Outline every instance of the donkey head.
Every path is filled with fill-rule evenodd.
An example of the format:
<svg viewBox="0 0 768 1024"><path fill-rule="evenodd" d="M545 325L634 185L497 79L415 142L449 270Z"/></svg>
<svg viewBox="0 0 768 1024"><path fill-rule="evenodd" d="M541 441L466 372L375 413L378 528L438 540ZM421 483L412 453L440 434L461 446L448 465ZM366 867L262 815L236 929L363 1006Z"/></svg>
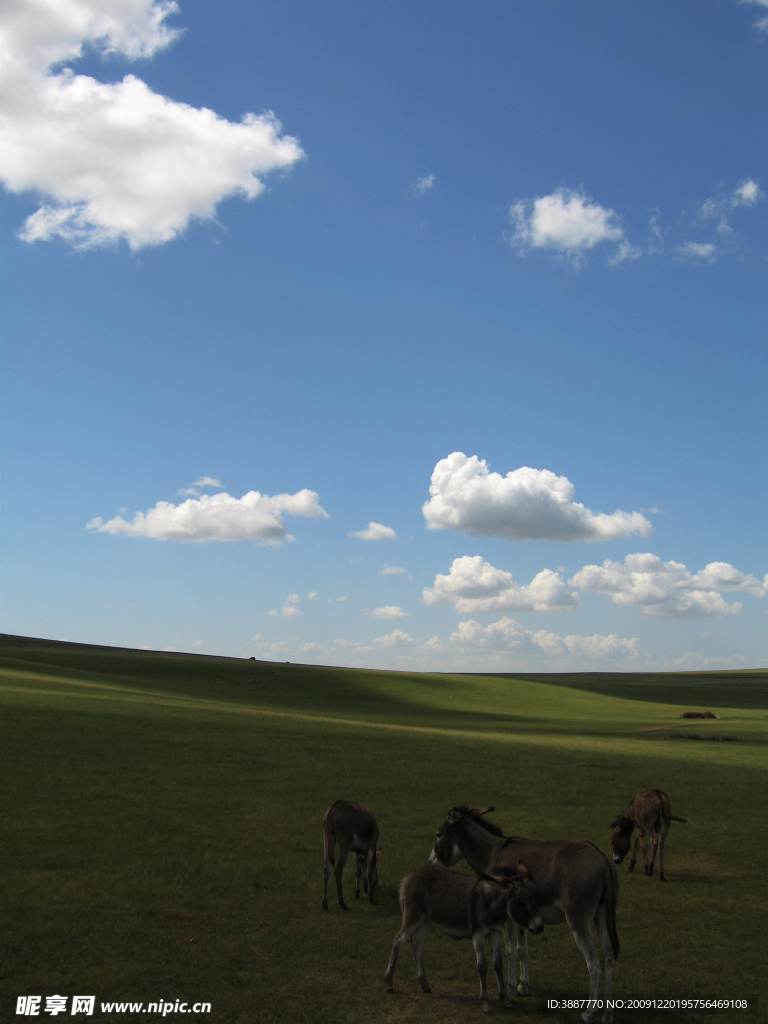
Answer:
<svg viewBox="0 0 768 1024"><path fill-rule="evenodd" d="M621 813L609 826L612 830L610 840L613 851L613 859L615 863L620 864L630 849L631 843L631 835L635 826L633 821Z"/></svg>
<svg viewBox="0 0 768 1024"><path fill-rule="evenodd" d="M506 892L507 914L518 925L526 928L535 934L539 934L545 928L541 918L537 911L537 890L525 863L521 859L515 868L503 868L483 876L499 885Z"/></svg>
<svg viewBox="0 0 768 1024"><path fill-rule="evenodd" d="M495 833L499 831L489 823L479 820L481 816L494 810L492 806L480 809L476 808L471 809L463 805L452 808L444 821L437 831L437 840L430 855L429 862L434 864L438 863L446 867L452 866L459 862L464 856L458 844L456 836L457 830L461 823L468 819L474 820Z"/></svg>

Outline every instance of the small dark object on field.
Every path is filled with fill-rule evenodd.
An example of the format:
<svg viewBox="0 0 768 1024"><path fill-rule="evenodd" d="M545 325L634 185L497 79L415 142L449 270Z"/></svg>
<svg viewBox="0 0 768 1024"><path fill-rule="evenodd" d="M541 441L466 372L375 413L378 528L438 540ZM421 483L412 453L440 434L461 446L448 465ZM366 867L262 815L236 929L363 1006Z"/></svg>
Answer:
<svg viewBox="0 0 768 1024"><path fill-rule="evenodd" d="M717 717L715 714L709 711L700 712L692 711L682 713L680 717L684 719L716 719Z"/></svg>
<svg viewBox="0 0 768 1024"><path fill-rule="evenodd" d="M432 993L423 966L422 951L423 943L434 927L453 938L471 938L475 950L481 991L480 996L485 1014L491 1014L486 985L487 965L485 954L485 939L490 938L492 961L497 980L499 1000L504 1000L504 984L500 948L501 924L509 919L537 934L545 927L538 915L536 888L522 859L515 868L506 868L478 879L434 864L427 864L412 870L400 884L399 899L403 915L402 928L394 939L391 957L384 979L387 993L393 994L393 975L400 949L410 939L413 946L418 980L425 994Z"/></svg>
<svg viewBox="0 0 768 1024"><path fill-rule="evenodd" d="M536 841L515 837L505 838L499 828L481 817L494 808L474 809L462 806L452 808L439 828L430 861L448 867L464 858L472 869L480 875L507 867L512 868L523 858L536 882L538 909L544 924L569 923L575 940L587 963L590 977L590 999L597 1001L601 975L604 979L606 997L610 997L614 959L619 954L619 941L616 929L615 911L618 888L618 875L608 856L593 843L584 841ZM527 930L507 920L504 925L508 963L507 1002L511 1002L515 989L519 995L529 994ZM588 1009L582 1016L583 1021L593 1020L599 1013L599 1009ZM598 932L600 954L595 948L592 936L593 922ZM515 988L516 968L515 953L520 961L520 984ZM603 1024L610 1024L613 1015L607 1010L603 1015ZM515 951L513 934L517 941Z"/></svg>
<svg viewBox="0 0 768 1024"><path fill-rule="evenodd" d="M645 874L651 876L657 851L659 858L659 879L665 881L663 854L665 840L672 820L686 822L685 819L672 815L670 800L666 793L658 789L653 789L637 795L624 813L619 815L609 826L612 830L611 841L614 862L619 865L629 851L631 844L631 834L636 826L638 831L628 871L633 871L636 863L638 843L642 845ZM651 836L652 848L650 863L648 862L646 837Z"/></svg>
<svg viewBox="0 0 768 1024"><path fill-rule="evenodd" d="M334 869L337 888L338 901L342 909L347 909L342 890L342 875L350 851L354 853L356 869L355 899L359 898L361 877L364 861L366 870L363 880L364 892L373 904L373 891L378 883L377 862L381 856L381 851L376 849L379 833L375 818L369 809L355 802L338 800L327 809L323 819L324 863L323 877L324 881L322 908L328 910L327 890L331 866L335 864L334 851L337 842L339 847L339 857Z"/></svg>
<svg viewBox="0 0 768 1024"><path fill-rule="evenodd" d="M252 656L248 659L251 660L256 661L255 656Z"/></svg>

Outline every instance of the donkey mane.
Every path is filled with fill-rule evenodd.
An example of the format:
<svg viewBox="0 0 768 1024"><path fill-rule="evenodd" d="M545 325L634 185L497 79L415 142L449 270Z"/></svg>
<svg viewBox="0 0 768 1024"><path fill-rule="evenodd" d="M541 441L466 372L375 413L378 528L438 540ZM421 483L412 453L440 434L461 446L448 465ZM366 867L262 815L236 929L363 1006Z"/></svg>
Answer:
<svg viewBox="0 0 768 1024"><path fill-rule="evenodd" d="M494 823L488 820L483 816L472 816L474 821L492 835L501 838L505 838L502 830ZM470 808L466 805L460 805L455 808L464 815L470 814Z"/></svg>

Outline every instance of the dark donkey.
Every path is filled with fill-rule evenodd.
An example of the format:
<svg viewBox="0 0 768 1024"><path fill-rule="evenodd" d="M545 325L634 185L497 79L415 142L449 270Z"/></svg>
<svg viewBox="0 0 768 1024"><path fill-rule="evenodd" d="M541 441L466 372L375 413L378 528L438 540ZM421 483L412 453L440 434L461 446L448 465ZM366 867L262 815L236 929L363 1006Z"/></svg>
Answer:
<svg viewBox="0 0 768 1024"><path fill-rule="evenodd" d="M638 794L632 801L626 811L614 820L609 827L613 829L610 840L613 848L613 859L616 864L620 864L630 849L632 832L637 827L638 832L628 870L633 871L637 860L637 848L639 842L642 846L645 874L652 876L657 849L659 860L659 876L661 881L665 881L663 854L666 837L672 820L685 823L687 820L671 814L671 806L669 798L665 792L658 789L654 789ZM652 846L650 863L648 862L646 838L650 835Z"/></svg>
<svg viewBox="0 0 768 1024"><path fill-rule="evenodd" d="M359 898L364 859L366 871L363 881L364 891L372 904L374 890L378 882L377 862L382 853L376 849L379 836L378 826L372 812L361 804L338 799L326 812L323 819L324 861L323 877L324 881L322 908L328 910L327 891L331 865L335 865L334 872L337 886L338 902L343 909L347 909L342 890L342 875L350 851L354 853L356 868L355 899ZM334 859L334 849L337 842L339 847L338 864Z"/></svg>
<svg viewBox="0 0 768 1024"><path fill-rule="evenodd" d="M387 993L393 993L392 978L400 949L409 938L413 946L418 980L426 994L431 992L423 966L422 947L427 937L434 927L453 938L471 938L475 949L481 990L480 996L485 1014L491 1014L486 985L487 965L485 954L485 939L490 937L492 961L498 984L499 998L503 998L504 987L500 947L500 925L510 918L535 932L541 932L543 925L536 909L536 889L522 860L514 869L506 869L481 879L449 870L439 865L428 864L415 869L401 882L399 896L403 917L401 931L395 936L390 960L384 979Z"/></svg>
<svg viewBox="0 0 768 1024"><path fill-rule="evenodd" d="M587 963L590 979L589 999L597 1000L601 974L604 978L606 996L610 997L614 959L619 955L619 941L616 929L615 911L618 888L618 876L607 855L589 841L536 841L515 837L505 838L496 826L481 817L494 808L474 809L460 806L452 809L438 831L430 862L451 866L463 858L477 874L490 874L524 860L536 884L538 913L545 925L567 922ZM521 996L529 993L527 938L526 929L515 925L521 979L517 991ZM509 969L506 999L510 1002L515 991L515 953L512 942L512 922L505 924L505 940ZM592 937L592 923L596 926L601 952L598 956ZM592 1019L600 1012L592 1007L581 1016L584 1022ZM610 1024L613 1015L608 1012L603 1014L604 1024Z"/></svg>

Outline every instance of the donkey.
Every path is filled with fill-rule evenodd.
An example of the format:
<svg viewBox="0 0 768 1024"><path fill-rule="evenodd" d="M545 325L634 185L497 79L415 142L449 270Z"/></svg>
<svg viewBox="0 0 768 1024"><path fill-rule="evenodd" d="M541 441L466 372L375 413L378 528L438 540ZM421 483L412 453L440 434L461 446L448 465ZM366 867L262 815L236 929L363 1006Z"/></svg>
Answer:
<svg viewBox="0 0 768 1024"><path fill-rule="evenodd" d="M324 868L323 872L324 886L322 905L324 910L328 910L327 892L331 866L335 865L334 872L337 888L338 901L342 909L348 909L343 897L342 884L343 871L350 851L354 852L356 869L355 899L359 899L361 878L364 861L366 870L363 880L364 892L373 904L373 893L378 883L377 863L381 856L381 851L376 849L379 836L378 826L372 812L361 804L337 799L328 809L323 817ZM338 865L333 859L336 842L339 847Z"/></svg>
<svg viewBox="0 0 768 1024"><path fill-rule="evenodd" d="M686 819L671 814L671 807L669 798L665 792L658 789L654 789L637 794L624 813L617 816L609 827L613 830L610 839L613 851L613 861L619 865L630 850L632 832L637 827L638 832L628 870L633 872L637 859L637 845L642 844L645 874L652 877L655 858L658 848L659 866L659 877L662 882L666 880L664 869L663 853L666 837L672 820L685 823ZM648 860L646 838L650 835L652 848L650 864Z"/></svg>
<svg viewBox="0 0 768 1024"><path fill-rule="evenodd" d="M524 860L536 882L538 912L544 924L567 922L587 963L590 979L590 1000L597 1000L601 975L604 979L606 997L610 997L614 962L619 953L619 941L616 929L615 912L618 889L618 876L607 855L589 841L536 841L515 837L504 837L499 828L481 817L494 807L479 809L458 806L451 809L437 832L437 840L430 857L430 862L451 866L464 858L477 875L489 874ZM519 995L529 995L527 930L507 920L504 928L508 966L507 1001L511 1002L515 989L516 965L512 939L513 929L517 939L517 956L520 961L520 982L516 990ZM600 1012L592 1007L582 1014L582 1021L591 1021ZM596 925L601 955L596 952L592 936L592 923ZM602 1017L604 1024L610 1024L613 1015L607 1011Z"/></svg>
<svg viewBox="0 0 768 1024"><path fill-rule="evenodd" d="M507 868L479 879L430 863L412 870L400 884L399 899L403 914L402 927L394 939L391 957L384 979L387 993L393 994L392 978L400 949L409 938L413 946L418 980L425 994L432 993L423 966L422 951L423 943L434 927L453 938L472 938L480 981L480 997L485 1014L491 1013L486 985L487 965L485 954L485 940L489 937L493 965L497 980L499 999L505 998L500 947L500 925L509 918L538 934L544 927L536 911L536 890L525 864L521 860L514 869Z"/></svg>

